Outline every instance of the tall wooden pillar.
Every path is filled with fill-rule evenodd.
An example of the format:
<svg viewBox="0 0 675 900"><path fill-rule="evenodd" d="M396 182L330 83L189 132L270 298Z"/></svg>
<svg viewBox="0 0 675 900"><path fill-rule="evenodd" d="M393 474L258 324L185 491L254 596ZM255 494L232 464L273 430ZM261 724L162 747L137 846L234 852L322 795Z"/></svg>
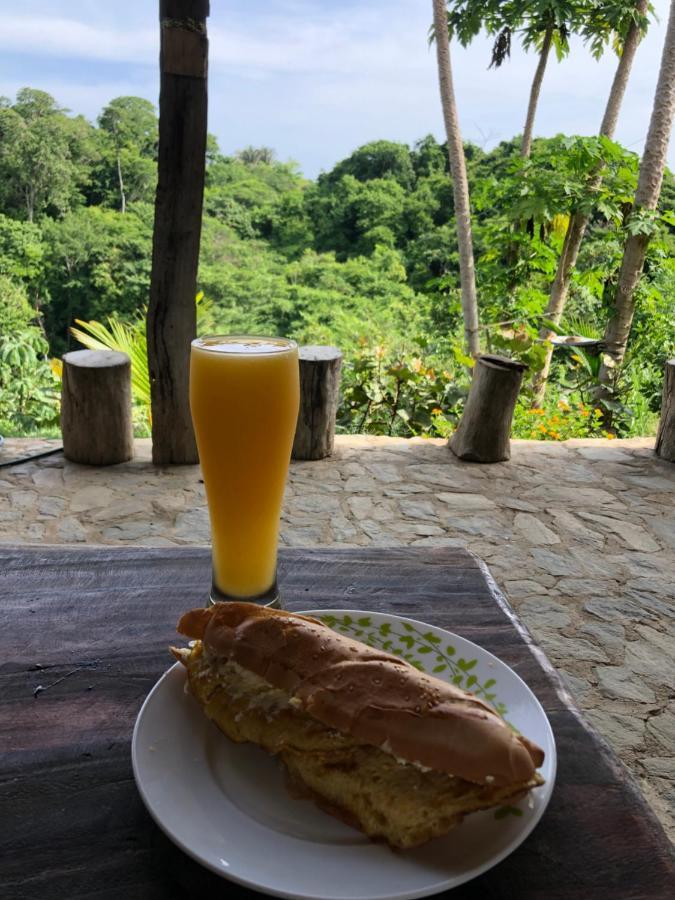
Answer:
<svg viewBox="0 0 675 900"><path fill-rule="evenodd" d="M209 0L160 0L160 24L161 28L158 175L155 211L151 284L147 324L148 356L152 401L153 461L157 464L191 464L199 461L189 410L189 367L190 343L196 333L195 295L201 231L207 128L207 76L208 44L205 20L209 13Z"/></svg>
<svg viewBox="0 0 675 900"><path fill-rule="evenodd" d="M666 360L660 420L657 435L655 448L656 454L665 460L675 463L675 359Z"/></svg>

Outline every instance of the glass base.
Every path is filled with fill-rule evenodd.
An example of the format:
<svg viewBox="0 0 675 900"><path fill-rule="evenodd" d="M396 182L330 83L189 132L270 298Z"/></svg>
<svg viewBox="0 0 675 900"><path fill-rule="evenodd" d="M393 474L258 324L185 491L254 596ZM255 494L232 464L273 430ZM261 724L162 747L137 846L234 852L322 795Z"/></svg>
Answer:
<svg viewBox="0 0 675 900"><path fill-rule="evenodd" d="M281 599L276 577L271 587L263 593L255 596L249 597L231 596L221 591L213 580L209 598L207 603L207 607L224 602L246 602L274 608L282 608Z"/></svg>

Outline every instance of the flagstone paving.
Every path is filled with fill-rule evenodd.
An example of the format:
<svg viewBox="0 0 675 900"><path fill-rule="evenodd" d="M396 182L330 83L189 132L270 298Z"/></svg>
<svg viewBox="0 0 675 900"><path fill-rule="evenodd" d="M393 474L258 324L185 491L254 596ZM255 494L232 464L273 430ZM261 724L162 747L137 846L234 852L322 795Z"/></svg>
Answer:
<svg viewBox="0 0 675 900"><path fill-rule="evenodd" d="M282 523L282 543L288 546L465 546L486 561L499 585L560 672L579 705L640 780L646 795L671 835L675 838L675 467L654 457L652 438L621 441L514 442L511 462L485 466L459 462L441 441L340 436L332 459L292 464ZM88 468L66 462L60 454L0 469L0 541L165 546L208 543L210 531L199 467L154 468L150 460L150 441L139 440L133 462L109 468ZM55 446L56 442L8 440L0 453L0 461Z"/></svg>

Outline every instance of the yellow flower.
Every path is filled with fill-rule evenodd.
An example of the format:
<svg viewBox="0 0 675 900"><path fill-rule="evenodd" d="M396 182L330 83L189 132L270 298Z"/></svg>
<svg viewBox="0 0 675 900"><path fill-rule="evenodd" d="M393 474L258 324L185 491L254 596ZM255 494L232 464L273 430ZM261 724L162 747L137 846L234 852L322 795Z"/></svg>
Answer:
<svg viewBox="0 0 675 900"><path fill-rule="evenodd" d="M581 416L585 418L589 416L589 412L590 411L583 409L581 411Z"/></svg>
<svg viewBox="0 0 675 900"><path fill-rule="evenodd" d="M433 408L432 410L432 414L435 415L440 415L442 414L442 410L439 408Z"/></svg>
<svg viewBox="0 0 675 900"><path fill-rule="evenodd" d="M611 440L616 439L616 434L608 432L606 432L605 435L607 439Z"/></svg>
<svg viewBox="0 0 675 900"><path fill-rule="evenodd" d="M562 401L561 400L558 404L558 408L563 411L565 412L569 412L570 411L570 407L566 402Z"/></svg>

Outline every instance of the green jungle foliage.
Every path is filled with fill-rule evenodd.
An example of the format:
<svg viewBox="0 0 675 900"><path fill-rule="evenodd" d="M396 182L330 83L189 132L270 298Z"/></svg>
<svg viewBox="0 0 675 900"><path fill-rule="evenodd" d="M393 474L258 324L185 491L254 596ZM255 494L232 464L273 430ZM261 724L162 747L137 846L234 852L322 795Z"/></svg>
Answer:
<svg viewBox="0 0 675 900"><path fill-rule="evenodd" d="M295 164L278 162L269 148L246 148L231 158L221 154L213 137L209 139L201 255L198 288L206 296L199 309L201 331L265 332L339 346L345 354L339 428L380 434L446 436L457 422L468 389L471 361L463 354L457 247L452 190L445 147L429 135L412 146L382 140L365 145L312 182L302 177ZM148 303L157 145L157 118L150 103L135 97L116 98L102 112L96 126L60 108L47 93L26 88L13 101L0 97L0 432L17 434L52 430L58 423L58 382L48 360L80 345L72 328L103 342L127 341L135 357L138 428L147 431L147 382L143 382L143 312ZM524 360L533 372L541 363L543 347L538 334L570 211L580 208L592 210L591 224L581 252L561 332L601 336L618 270L637 173L637 156L607 139L558 136L534 141L531 160L520 158L518 138L488 152L467 144L483 348ZM620 380L613 427L618 435L651 433L658 414L664 359L675 354L673 248L675 181L667 174L658 215L647 224L657 230L639 288L638 312ZM530 410L526 385L515 419L515 436L553 439L606 433L590 402L599 359L583 351L557 349L544 410ZM586 176L600 163L605 174L601 189L589 197Z"/></svg>

